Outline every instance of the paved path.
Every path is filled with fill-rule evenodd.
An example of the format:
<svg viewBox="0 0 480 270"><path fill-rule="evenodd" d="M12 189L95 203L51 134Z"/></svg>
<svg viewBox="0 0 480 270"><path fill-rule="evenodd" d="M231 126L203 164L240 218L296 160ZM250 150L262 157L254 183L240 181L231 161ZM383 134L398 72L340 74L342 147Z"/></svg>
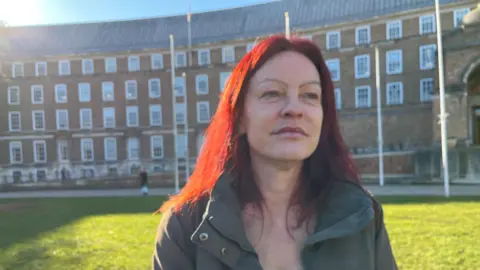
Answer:
<svg viewBox="0 0 480 270"><path fill-rule="evenodd" d="M0 199L11 198L37 198L60 197L98 197L121 196L137 196L141 195L139 189L114 189L112 190L74 190L40 191L27 191L5 192L0 192ZM373 185L367 185L367 188L375 195L416 195L439 196L444 196L444 191L442 185L429 186L425 185L394 185L381 187ZM455 185L450 187L451 196L480 196L480 185ZM161 188L152 188L149 193L150 195L161 196L172 194L175 189Z"/></svg>

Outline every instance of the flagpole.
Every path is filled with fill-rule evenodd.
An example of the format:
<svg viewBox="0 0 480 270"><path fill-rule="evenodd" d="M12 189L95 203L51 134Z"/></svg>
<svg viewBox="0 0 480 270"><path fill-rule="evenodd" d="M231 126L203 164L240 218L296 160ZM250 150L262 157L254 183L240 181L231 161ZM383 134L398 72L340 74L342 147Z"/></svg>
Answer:
<svg viewBox="0 0 480 270"><path fill-rule="evenodd" d="M172 112L173 110L172 117L173 129L174 161L174 174L175 192L179 194L179 175L178 167L177 144L177 128L176 113L175 108L176 100L175 77L176 79L175 70L175 60L174 41L174 37L172 33L170 36L170 45L171 67L171 76L172 98Z"/></svg>
<svg viewBox="0 0 480 270"><path fill-rule="evenodd" d="M379 50L378 46L375 46L375 68L376 80L377 102L377 123L378 127L377 130L378 150L379 178L379 182L380 186L384 186L384 175L383 152L383 127L382 110L381 91L380 68Z"/></svg>
<svg viewBox="0 0 480 270"><path fill-rule="evenodd" d="M185 94L184 98L185 110L185 126L184 124L185 142L186 155L185 162L185 183L188 182L189 176L190 178L189 147L189 133L188 128L189 130L188 119L189 121L188 112L188 91L186 79L186 75L184 72L183 75L185 83ZM189 62L189 67L193 66L192 65L192 51L191 46L192 48L191 29L191 9L190 0L188 0L188 11L187 16L188 34L188 38Z"/></svg>
<svg viewBox="0 0 480 270"><path fill-rule="evenodd" d="M286 38L290 38L290 24L289 13L287 12L285 12L285 34Z"/></svg>

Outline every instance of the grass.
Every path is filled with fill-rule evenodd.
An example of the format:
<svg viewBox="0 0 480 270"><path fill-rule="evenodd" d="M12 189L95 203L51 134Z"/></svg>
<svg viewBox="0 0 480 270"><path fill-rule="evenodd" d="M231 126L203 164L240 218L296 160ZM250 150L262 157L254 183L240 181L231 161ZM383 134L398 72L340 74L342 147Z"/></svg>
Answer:
<svg viewBox="0 0 480 270"><path fill-rule="evenodd" d="M0 200L0 270L13 269L24 270L47 269L52 270L63 269L151 269L151 258L159 216L151 214L162 202L162 197L141 197L117 198L89 198ZM400 269L457 269L480 269L480 197L470 198L452 198L448 199L428 197L386 197L380 199L384 206L387 225L395 255Z"/></svg>

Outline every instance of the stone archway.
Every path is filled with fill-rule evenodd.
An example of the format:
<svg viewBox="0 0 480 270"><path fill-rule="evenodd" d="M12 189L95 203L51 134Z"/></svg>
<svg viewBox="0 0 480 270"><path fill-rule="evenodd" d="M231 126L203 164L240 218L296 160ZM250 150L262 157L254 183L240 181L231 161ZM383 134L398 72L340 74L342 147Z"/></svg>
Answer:
<svg viewBox="0 0 480 270"><path fill-rule="evenodd" d="M469 108L471 111L471 119L472 143L478 145L480 144L480 60L477 60L474 64L470 66L464 77L464 82L466 86L469 98Z"/></svg>

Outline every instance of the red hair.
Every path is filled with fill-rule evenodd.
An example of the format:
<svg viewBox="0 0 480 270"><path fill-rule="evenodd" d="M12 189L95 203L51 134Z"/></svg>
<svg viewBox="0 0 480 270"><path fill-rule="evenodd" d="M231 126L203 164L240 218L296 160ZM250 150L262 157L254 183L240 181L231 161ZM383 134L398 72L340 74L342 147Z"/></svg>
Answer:
<svg viewBox="0 0 480 270"><path fill-rule="evenodd" d="M195 169L189 180L179 194L173 196L161 206L160 212L170 210L177 211L187 204L194 205L199 199L209 195L221 174L228 168L232 175L241 206L247 203L261 204L262 200L261 194L256 184L253 180L249 157L248 144L244 136L238 136L236 123L238 123L243 111L245 95L250 80L257 70L263 66L272 57L284 51L293 51L304 55L314 63L320 75L322 90L322 103L324 115L319 143L313 154L304 161L302 178L292 199L301 205L300 220L308 218L315 210L324 193L333 181L348 181L360 185L358 173L342 137L339 127L334 96L334 88L329 72L319 48L311 41L296 38L288 39L282 36L273 36L257 44L239 63L234 69L225 87L216 112L206 132L204 144L198 157Z"/></svg>

